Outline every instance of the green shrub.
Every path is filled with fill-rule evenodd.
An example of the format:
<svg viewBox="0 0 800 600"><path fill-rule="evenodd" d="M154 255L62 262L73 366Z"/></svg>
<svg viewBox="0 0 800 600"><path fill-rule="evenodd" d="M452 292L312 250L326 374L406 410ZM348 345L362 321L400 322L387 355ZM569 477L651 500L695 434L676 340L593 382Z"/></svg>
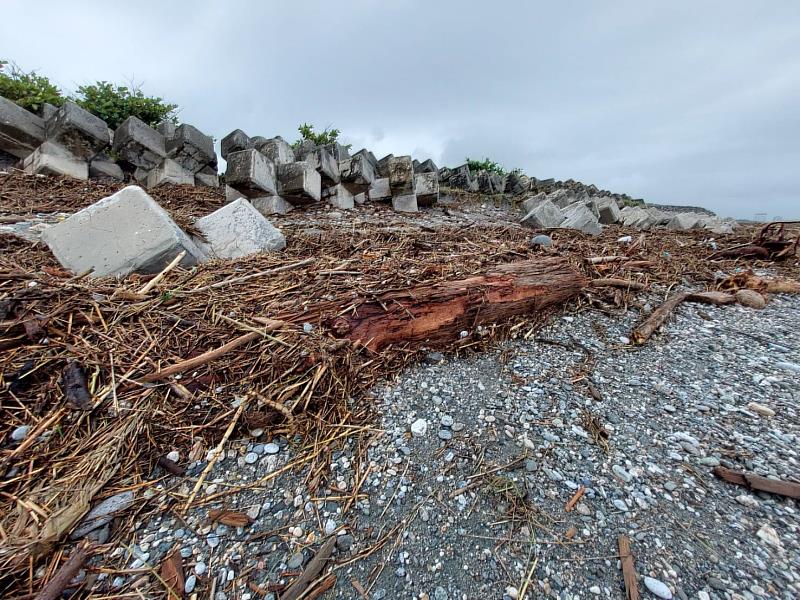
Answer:
<svg viewBox="0 0 800 600"><path fill-rule="evenodd" d="M490 172L493 172L501 176L506 175L507 171L498 163L487 158L485 158L481 161L471 159L467 156L466 162L470 171L474 173L483 170Z"/></svg>
<svg viewBox="0 0 800 600"><path fill-rule="evenodd" d="M292 144L293 147L298 147L302 142L307 140L312 141L315 145L320 146L330 144L336 142L340 134L340 130L335 128L327 127L322 131L318 133L314 131L314 126L307 123L304 123L297 128L301 137ZM348 144L344 146L349 149L352 146Z"/></svg>
<svg viewBox="0 0 800 600"><path fill-rule="evenodd" d="M27 72L22 71L16 64L0 60L0 95L14 102L20 106L34 113L38 112L44 103L48 103L58 106L62 105L65 99L58 88L46 77L37 75L35 71Z"/></svg>
<svg viewBox="0 0 800 600"><path fill-rule="evenodd" d="M117 85L104 81L100 81L95 84L78 87L78 96L75 101L85 109L104 120L110 128L115 129L128 117L134 116L140 119L152 127L165 120L177 123L176 111L178 106L174 104L164 102L163 98L146 96L139 87L132 87Z"/></svg>

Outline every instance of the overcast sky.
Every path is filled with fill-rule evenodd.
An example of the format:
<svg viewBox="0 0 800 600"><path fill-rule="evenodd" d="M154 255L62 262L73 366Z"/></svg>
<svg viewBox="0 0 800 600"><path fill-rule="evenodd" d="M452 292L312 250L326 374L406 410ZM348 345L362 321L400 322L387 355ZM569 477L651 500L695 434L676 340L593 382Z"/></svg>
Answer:
<svg viewBox="0 0 800 600"><path fill-rule="evenodd" d="M751 217L756 213L800 217L800 1L636 1L489 2L390 0L111 2L3 0L0 9L0 57L47 75L67 91L94 80L140 81L146 93L164 97L182 106L180 118L219 139L237 127L252 135L281 136L294 141L298 124L334 125L356 149L365 146L377 154L409 154L454 167L468 157L489 157L509 168L520 167L535 178L572 178L653 202L704 206L724 215Z"/></svg>

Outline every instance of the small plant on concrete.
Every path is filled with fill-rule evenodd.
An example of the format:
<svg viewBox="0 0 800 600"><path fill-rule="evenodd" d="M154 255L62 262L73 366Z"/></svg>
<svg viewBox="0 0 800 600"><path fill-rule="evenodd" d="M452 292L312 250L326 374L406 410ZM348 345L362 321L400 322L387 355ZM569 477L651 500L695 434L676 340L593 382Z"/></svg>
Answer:
<svg viewBox="0 0 800 600"><path fill-rule="evenodd" d="M56 106L62 105L65 99L60 90L46 77L38 75L35 71L26 72L19 68L16 64L5 61L0 61L0 95L28 110L35 113L39 111L44 103L49 103Z"/></svg>
<svg viewBox="0 0 800 600"><path fill-rule="evenodd" d="M155 126L162 121L167 120L177 123L177 105L165 102L161 97L147 96L142 92L141 88L133 83L129 86L118 85L103 81L79 87L76 102L85 109L104 120L110 128L115 129L128 117L135 116L151 126Z"/></svg>
<svg viewBox="0 0 800 600"><path fill-rule="evenodd" d="M312 142L317 146L327 145L338 141L338 137L341 133L339 129L333 128L329 126L320 132L316 132L313 125L307 123L303 123L298 128L301 137L292 144L293 147L298 147L302 142L307 140ZM349 149L350 144L344 146Z"/></svg>
<svg viewBox="0 0 800 600"><path fill-rule="evenodd" d="M475 173L482 170L495 173L501 176L506 175L507 171L498 163L487 158L480 160L470 159L468 156L465 160L471 173Z"/></svg>

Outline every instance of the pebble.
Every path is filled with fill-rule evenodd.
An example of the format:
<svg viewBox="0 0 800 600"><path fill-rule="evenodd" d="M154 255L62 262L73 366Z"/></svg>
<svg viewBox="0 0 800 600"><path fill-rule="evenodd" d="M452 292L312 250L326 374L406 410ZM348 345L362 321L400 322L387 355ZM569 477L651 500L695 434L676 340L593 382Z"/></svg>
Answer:
<svg viewBox="0 0 800 600"><path fill-rule="evenodd" d="M254 452L248 452L245 456L244 460L248 464L253 464L258 461L259 455Z"/></svg>
<svg viewBox="0 0 800 600"><path fill-rule="evenodd" d="M188 594L192 593L196 587L197 579L196 575L190 575L186 580L184 586L184 592Z"/></svg>
<svg viewBox="0 0 800 600"><path fill-rule="evenodd" d="M207 570L207 568L206 564L202 562L197 562L194 568L194 570L196 575L201 576L205 574Z"/></svg>
<svg viewBox="0 0 800 600"><path fill-rule="evenodd" d="M622 467L618 465L613 465L612 470L616 476L620 479L625 483L629 483L633 478L631 474L626 470Z"/></svg>
<svg viewBox="0 0 800 600"><path fill-rule="evenodd" d="M736 501L741 505L753 508L759 506L759 501L754 497L748 494L741 494L736 497Z"/></svg>
<svg viewBox="0 0 800 600"><path fill-rule="evenodd" d="M206 536L206 541L209 547L215 548L220 545L220 540L217 534L212 532Z"/></svg>
<svg viewBox="0 0 800 600"><path fill-rule="evenodd" d="M177 464L180 460L180 454L178 451L174 450L169 452L166 456L167 459Z"/></svg>
<svg viewBox="0 0 800 600"><path fill-rule="evenodd" d="M753 412L762 416L771 417L775 415L775 411L767 406L766 405L754 402L750 402L747 406L747 409Z"/></svg>
<svg viewBox="0 0 800 600"><path fill-rule="evenodd" d="M552 245L552 240L548 235L540 234L533 237L530 241L530 246L542 246L547 247Z"/></svg>
<svg viewBox="0 0 800 600"><path fill-rule="evenodd" d="M440 422L443 427L452 427L454 423L454 420L452 416L448 415L443 415L440 421Z"/></svg>
<svg viewBox="0 0 800 600"><path fill-rule="evenodd" d="M439 430L437 434L440 439L444 440L448 440L452 439L453 435L452 430L443 429Z"/></svg>
<svg viewBox="0 0 800 600"><path fill-rule="evenodd" d="M613 499L612 504L619 510L625 512L627 512L629 509L627 505L623 500L619 499Z"/></svg>
<svg viewBox="0 0 800 600"><path fill-rule="evenodd" d="M265 454L272 455L279 453L280 448L277 443L271 442L266 444L265 443L263 450Z"/></svg>
<svg viewBox="0 0 800 600"><path fill-rule="evenodd" d="M659 580L651 577L645 576L643 582L646 588L657 597L667 600L671 600L674 596L666 584Z"/></svg>
<svg viewBox="0 0 800 600"><path fill-rule="evenodd" d="M27 436L31 429L31 426L25 425L16 427L11 433L10 436L13 441L19 442L24 440Z"/></svg>
<svg viewBox="0 0 800 600"><path fill-rule="evenodd" d="M411 424L410 429L412 433L415 437L423 437L426 435L428 424L425 419L420 418L416 420Z"/></svg>
<svg viewBox="0 0 800 600"><path fill-rule="evenodd" d="M304 556L302 552L298 552L291 555L287 561L287 567L291 570L297 570L303 565L304 561Z"/></svg>

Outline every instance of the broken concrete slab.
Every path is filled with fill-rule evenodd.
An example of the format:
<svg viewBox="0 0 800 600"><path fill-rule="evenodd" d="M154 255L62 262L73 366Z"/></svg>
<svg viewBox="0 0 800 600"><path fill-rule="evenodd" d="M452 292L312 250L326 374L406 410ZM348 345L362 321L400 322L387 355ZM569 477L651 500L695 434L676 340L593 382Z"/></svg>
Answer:
<svg viewBox="0 0 800 600"><path fill-rule="evenodd" d="M245 196L235 189L230 186L226 184L225 187L225 196L227 202L231 202L237 199L241 198L245 198Z"/></svg>
<svg viewBox="0 0 800 600"><path fill-rule="evenodd" d="M219 176L215 173L209 173L201 171L195 174L194 178L196 186L205 187L218 188L220 184L219 183Z"/></svg>
<svg viewBox="0 0 800 600"><path fill-rule="evenodd" d="M393 196L413 194L414 190L414 176L412 158L409 156L393 156L387 161L386 168L390 184L390 188Z"/></svg>
<svg viewBox="0 0 800 600"><path fill-rule="evenodd" d="M321 175L305 161L300 161L283 164L278 164L276 168L276 175L278 182L278 194L295 205L319 201L321 196Z"/></svg>
<svg viewBox="0 0 800 600"><path fill-rule="evenodd" d="M304 160L320 174L323 186L330 186L334 185L340 181L340 175L338 162L334 158L324 147L315 147L311 142L302 144L296 153L297 160Z"/></svg>
<svg viewBox="0 0 800 600"><path fill-rule="evenodd" d="M93 267L92 277L115 276L125 276L132 272L147 273L158 273L182 251L187 253L181 262L182 266L191 266L205 259L205 255L196 245L175 223L164 209L143 190L137 186L128 186L108 197L74 214L65 220L45 230L42 235L43 240L64 267L76 273L82 273Z"/></svg>
<svg viewBox="0 0 800 600"><path fill-rule="evenodd" d="M15 156L0 149L0 170L5 170L12 167L18 163L19 159Z"/></svg>
<svg viewBox="0 0 800 600"><path fill-rule="evenodd" d="M277 195L276 170L275 164L268 158L253 148L229 154L227 160L227 167L225 177L226 183L248 197L257 197L267 195Z"/></svg>
<svg viewBox="0 0 800 600"><path fill-rule="evenodd" d="M375 171L371 163L362 155L358 155L339 161L340 182L353 194L363 192L368 190L376 175Z"/></svg>
<svg viewBox="0 0 800 600"><path fill-rule="evenodd" d="M101 119L70 100L66 101L47 122L45 132L47 140L57 143L79 158L89 160L111 144L111 138L107 124Z"/></svg>
<svg viewBox="0 0 800 600"><path fill-rule="evenodd" d="M172 136L166 140L167 155L185 169L195 174L210 165L216 167L217 159L212 138L204 134L194 126L186 124L182 124L175 129Z"/></svg>
<svg viewBox="0 0 800 600"><path fill-rule="evenodd" d="M423 207L431 207L438 201L439 193L438 170L437 171L420 173L414 175L414 192L417 198L417 205Z"/></svg>
<svg viewBox="0 0 800 600"><path fill-rule="evenodd" d="M378 201L390 201L392 196L388 176L374 179L367 193L368 199L373 202Z"/></svg>
<svg viewBox="0 0 800 600"><path fill-rule="evenodd" d="M547 195L543 192L538 193L525 199L522 203L523 212L526 214L530 212L540 204L548 200Z"/></svg>
<svg viewBox="0 0 800 600"><path fill-rule="evenodd" d="M58 107L46 102L41 105L39 112L39 116L45 121L45 130L49 121L49 120L53 118L58 110Z"/></svg>
<svg viewBox="0 0 800 600"><path fill-rule="evenodd" d="M325 188L322 192L322 200L334 207L337 208L346 210L353 209L355 205L354 200L354 194L346 187L341 183Z"/></svg>
<svg viewBox="0 0 800 600"><path fill-rule="evenodd" d="M420 173L438 173L439 170L434 162L430 159L425 159L427 160L421 162L415 172Z"/></svg>
<svg viewBox="0 0 800 600"><path fill-rule="evenodd" d="M54 175L62 175L83 180L87 180L89 176L89 166L87 161L75 156L65 148L53 142L45 141L31 154L24 159L22 165L24 171L31 174Z"/></svg>
<svg viewBox="0 0 800 600"><path fill-rule="evenodd" d="M684 213L680 213L674 214L666 225L666 228L670 230L684 231L699 228L702 216L696 213L688 212Z"/></svg>
<svg viewBox="0 0 800 600"><path fill-rule="evenodd" d="M291 146L280 136L268 139L264 138L254 143L255 149L262 153L275 163L277 166L295 162L295 154Z"/></svg>
<svg viewBox="0 0 800 600"><path fill-rule="evenodd" d="M451 171L447 180L450 187L474 192L478 191L478 184L476 180L474 180L470 171L468 165L464 164L451 170Z"/></svg>
<svg viewBox="0 0 800 600"><path fill-rule="evenodd" d="M527 176L518 171L512 171L507 175L505 185L505 193L516 195L525 193L529 188L529 181Z"/></svg>
<svg viewBox="0 0 800 600"><path fill-rule="evenodd" d="M175 137L175 134L177 127L176 123L166 120L161 122L156 126L156 130L164 136L165 140L169 140Z"/></svg>
<svg viewBox="0 0 800 600"><path fill-rule="evenodd" d="M416 194L411 194L397 195L392 197L392 208L397 212L418 212L418 207Z"/></svg>
<svg viewBox="0 0 800 600"><path fill-rule="evenodd" d="M0 96L0 149L18 158L26 158L45 141L45 120L5 98Z"/></svg>
<svg viewBox="0 0 800 600"><path fill-rule="evenodd" d="M161 163L150 171L147 176L147 188L150 189L166 184L180 185L178 184L194 185L195 178L192 172L184 168L175 161L169 158L165 158Z"/></svg>
<svg viewBox="0 0 800 600"><path fill-rule="evenodd" d="M373 171L377 172L378 166L378 162L374 154L370 151L365 148L355 153L354 156L362 156L371 164Z"/></svg>
<svg viewBox="0 0 800 600"><path fill-rule="evenodd" d="M133 167L138 167L149 170L158 165L167 156L166 149L166 141L163 135L136 117L130 116L115 130L112 148L119 158Z"/></svg>
<svg viewBox="0 0 800 600"><path fill-rule="evenodd" d="M124 181L124 174L120 166L103 155L93 158L89 164L89 177L93 179L109 179L119 181Z"/></svg>
<svg viewBox="0 0 800 600"><path fill-rule="evenodd" d="M533 207L521 220L521 224L537 229L543 229L559 227L565 219L564 213L550 200L545 199Z"/></svg>
<svg viewBox="0 0 800 600"><path fill-rule="evenodd" d="M203 235L204 240L196 238L197 245L211 258L234 259L257 253L282 250L287 246L284 235L267 220L251 203L244 199L239 199L196 221L195 226Z"/></svg>
<svg viewBox="0 0 800 600"><path fill-rule="evenodd" d="M561 228L575 229L587 234L594 235L600 235L602 228L595 214L582 202L576 202L568 207L564 212L565 218L560 225Z"/></svg>
<svg viewBox="0 0 800 600"><path fill-rule="evenodd" d="M264 196L250 199L251 204L264 216L279 215L285 215L294 209L293 205L280 196Z"/></svg>
<svg viewBox="0 0 800 600"><path fill-rule="evenodd" d="M240 129L236 129L224 137L220 142L221 154L222 158L227 160L228 155L232 153L250 149L254 147L251 139Z"/></svg>
<svg viewBox="0 0 800 600"><path fill-rule="evenodd" d="M377 163L376 172L380 178L389 178L389 168L388 170L389 161L394 158L394 154L389 154L380 159Z"/></svg>
<svg viewBox="0 0 800 600"><path fill-rule="evenodd" d="M348 148L337 142L334 142L320 147L324 148L337 162L340 162L350 158L350 154Z"/></svg>
<svg viewBox="0 0 800 600"><path fill-rule="evenodd" d="M595 199L599 215L599 220L601 224L612 224L620 222L621 218L621 213L619 208L615 199L610 197L603 197Z"/></svg>

